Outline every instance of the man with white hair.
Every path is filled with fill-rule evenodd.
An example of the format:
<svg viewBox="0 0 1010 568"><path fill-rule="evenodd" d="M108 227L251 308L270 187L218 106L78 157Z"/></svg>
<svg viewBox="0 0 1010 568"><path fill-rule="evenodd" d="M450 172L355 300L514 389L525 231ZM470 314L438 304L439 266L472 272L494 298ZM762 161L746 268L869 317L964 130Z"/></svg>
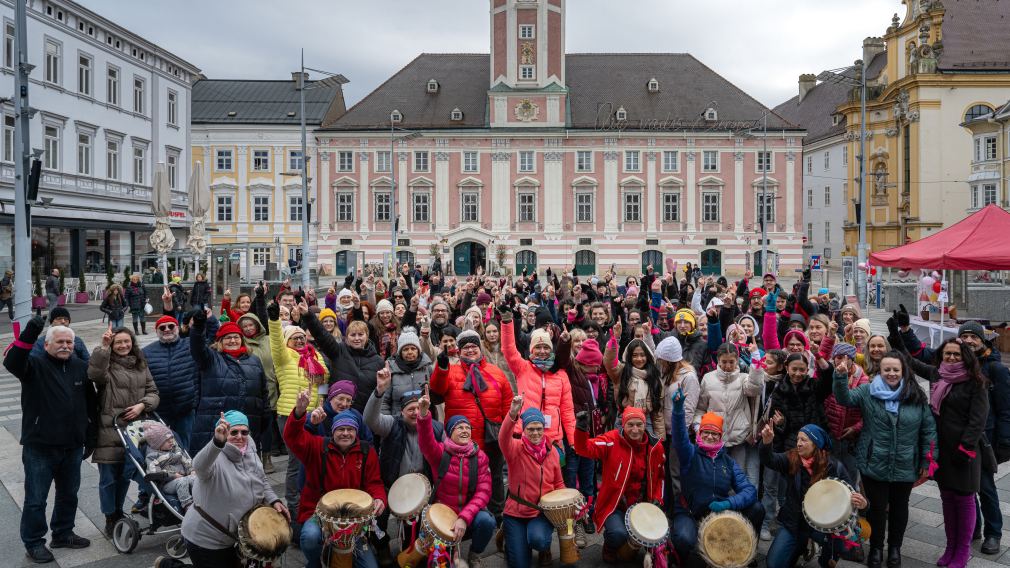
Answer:
<svg viewBox="0 0 1010 568"><path fill-rule="evenodd" d="M43 354L31 354L32 345L43 330L45 323L41 317L35 317L28 323L18 339L14 341L4 359L4 367L22 382L22 426L20 442L22 446L25 480L25 495L20 531L28 558L37 563L53 562L54 556L44 541L48 528L52 530L50 546L54 548L86 548L91 542L73 532L77 505L77 495L80 485L80 466L85 456L89 425L89 408L97 407L97 392L87 376L88 362L73 356L75 335L69 327L53 324L46 333ZM48 492L55 483L55 498L51 526L47 526L46 511Z"/></svg>

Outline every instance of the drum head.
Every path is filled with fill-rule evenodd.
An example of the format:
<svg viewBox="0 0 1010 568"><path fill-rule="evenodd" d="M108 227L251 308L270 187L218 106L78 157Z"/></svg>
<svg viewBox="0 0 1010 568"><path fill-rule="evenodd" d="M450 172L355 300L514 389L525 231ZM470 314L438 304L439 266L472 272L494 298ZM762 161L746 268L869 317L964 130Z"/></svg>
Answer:
<svg viewBox="0 0 1010 568"><path fill-rule="evenodd" d="M430 497L431 491L431 485L423 474L413 473L402 476L396 480L390 488L388 495L389 508L392 514L402 518L412 516L419 512Z"/></svg>
<svg viewBox="0 0 1010 568"><path fill-rule="evenodd" d="M445 505L440 503L436 503L431 505L426 509L424 514L430 527L437 532L442 539L447 541L454 540L453 528L458 516L452 509Z"/></svg>
<svg viewBox="0 0 1010 568"><path fill-rule="evenodd" d="M756 550L756 540L753 528L747 520L741 514L731 511L708 515L699 528L699 540L700 552L711 565L722 567L738 567L745 566L752 560Z"/></svg>
<svg viewBox="0 0 1010 568"><path fill-rule="evenodd" d="M349 518L366 516L371 514L373 509L373 499L368 493L354 489L339 489L328 492L319 500L318 508L329 515Z"/></svg>
<svg viewBox="0 0 1010 568"><path fill-rule="evenodd" d="M840 526L848 521L852 515L851 490L846 484L834 479L822 479L809 487L802 503L803 511L812 527L816 529L829 529Z"/></svg>
<svg viewBox="0 0 1010 568"><path fill-rule="evenodd" d="M658 543L666 537L669 527L667 518L660 508L650 503L639 503L632 506L628 512L628 518L629 528L645 541L652 543Z"/></svg>
<svg viewBox="0 0 1010 568"><path fill-rule="evenodd" d="M271 507L261 506L252 511L248 518L247 525L249 537L257 549L270 553L279 553L286 549L290 543L291 537L290 525L283 515Z"/></svg>
<svg viewBox="0 0 1010 568"><path fill-rule="evenodd" d="M544 506L555 506L577 502L582 499L582 495L578 490L569 488L563 488L546 493L541 496L539 505Z"/></svg>

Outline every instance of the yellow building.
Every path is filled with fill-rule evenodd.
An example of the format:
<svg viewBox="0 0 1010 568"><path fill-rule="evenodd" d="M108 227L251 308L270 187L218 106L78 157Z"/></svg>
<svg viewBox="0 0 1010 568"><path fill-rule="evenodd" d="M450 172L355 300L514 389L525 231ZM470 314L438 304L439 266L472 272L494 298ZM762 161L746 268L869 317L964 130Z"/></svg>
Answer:
<svg viewBox="0 0 1010 568"><path fill-rule="evenodd" d="M192 166L201 167L211 189L210 248L219 247L216 256L228 256L239 273L229 273L227 278L261 279L269 266L275 264L280 271L287 271L289 258L301 262L302 216L310 216L310 241L318 228L311 207L314 200L313 170L316 166L316 143L312 131L325 120L334 120L346 111L341 86L348 81L339 75L324 81L306 81L305 106L309 163L309 208L303 203L301 174L303 166L299 109L300 98L296 72L291 80L269 81L241 80L202 80L193 85ZM222 264L217 266L214 282L221 282L224 277ZM234 250L228 254L220 249L221 245L234 245Z"/></svg>
<svg viewBox="0 0 1010 568"><path fill-rule="evenodd" d="M931 234L958 221L982 205L993 201L1007 207L1007 172L998 173L989 184L980 184L976 150L978 136L967 125L1006 102L1010 76L1010 2L959 2L935 0L904 0L906 14L902 20L896 13L883 38L866 38L862 54L867 63L867 90L866 187L867 241L870 252L887 249ZM858 158L848 161L849 213L845 228L845 255L855 255L858 241L857 206L860 198L859 175L860 90L857 86L837 109L838 120L845 119L849 155Z"/></svg>

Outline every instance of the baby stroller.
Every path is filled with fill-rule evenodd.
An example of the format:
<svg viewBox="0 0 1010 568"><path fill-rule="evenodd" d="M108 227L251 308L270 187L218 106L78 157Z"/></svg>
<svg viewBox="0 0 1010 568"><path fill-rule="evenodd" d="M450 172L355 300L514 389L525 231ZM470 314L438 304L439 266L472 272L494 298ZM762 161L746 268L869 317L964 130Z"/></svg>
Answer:
<svg viewBox="0 0 1010 568"><path fill-rule="evenodd" d="M161 490L162 483L168 481L159 479L154 475L145 475L147 446L143 434L145 426L153 422L151 418L137 419L127 424L119 413L114 420L114 426L125 449L126 462L124 474L131 477L144 489L152 495L148 502L147 509L141 518L147 522L148 526L144 527L130 515L126 515L114 524L112 538L113 544L117 551L124 554L131 553L136 547L142 535L174 534L165 544L167 554L173 558L180 559L186 556L187 552L184 540L181 534L181 524L183 517L179 501L173 496L165 496ZM155 412L153 418L164 425L164 423Z"/></svg>

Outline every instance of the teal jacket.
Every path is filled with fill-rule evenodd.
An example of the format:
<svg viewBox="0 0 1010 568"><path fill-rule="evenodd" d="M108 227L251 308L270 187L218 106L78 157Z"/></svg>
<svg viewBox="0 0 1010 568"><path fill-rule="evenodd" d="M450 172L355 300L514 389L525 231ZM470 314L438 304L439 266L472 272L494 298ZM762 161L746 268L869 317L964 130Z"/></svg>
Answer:
<svg viewBox="0 0 1010 568"><path fill-rule="evenodd" d="M936 446L936 429L932 412L928 404L901 404L897 415L887 412L882 401L870 396L869 383L849 390L846 375L835 373L833 383L833 393L838 403L844 406L860 408L863 416L863 429L857 446L856 457L860 472L876 480L888 482L913 482L918 479L920 470L928 468L931 460L935 461L939 455Z"/></svg>

